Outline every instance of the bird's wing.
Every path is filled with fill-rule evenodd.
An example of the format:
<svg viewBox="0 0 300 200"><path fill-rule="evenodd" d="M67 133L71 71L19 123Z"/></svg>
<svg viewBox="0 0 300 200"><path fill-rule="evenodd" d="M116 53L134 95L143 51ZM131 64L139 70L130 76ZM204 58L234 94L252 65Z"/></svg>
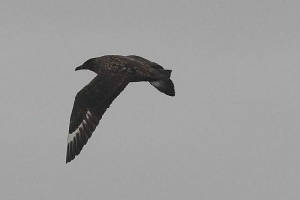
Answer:
<svg viewBox="0 0 300 200"><path fill-rule="evenodd" d="M126 76L116 75L110 75L100 76L98 75L87 85L81 90L76 95L70 119L69 132L67 141L68 141L67 149L66 162L69 162L75 158L75 156L79 154L83 146L85 145L95 129L107 108L109 107L112 102L121 92L127 85L129 83Z"/></svg>

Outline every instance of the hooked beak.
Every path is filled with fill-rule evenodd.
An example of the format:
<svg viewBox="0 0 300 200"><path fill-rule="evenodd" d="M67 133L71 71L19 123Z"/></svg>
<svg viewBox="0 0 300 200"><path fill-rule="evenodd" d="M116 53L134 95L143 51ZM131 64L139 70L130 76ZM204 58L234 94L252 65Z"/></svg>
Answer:
<svg viewBox="0 0 300 200"><path fill-rule="evenodd" d="M77 67L76 66L75 71L84 69L86 68L82 65L81 65Z"/></svg>

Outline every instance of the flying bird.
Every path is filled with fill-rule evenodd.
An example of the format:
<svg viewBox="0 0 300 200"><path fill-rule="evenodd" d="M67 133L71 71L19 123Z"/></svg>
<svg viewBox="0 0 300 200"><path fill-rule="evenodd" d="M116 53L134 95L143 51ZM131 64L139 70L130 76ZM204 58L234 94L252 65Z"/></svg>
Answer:
<svg viewBox="0 0 300 200"><path fill-rule="evenodd" d="M146 81L148 82L161 92L170 96L175 96L175 92L173 83L170 78L171 72L173 70L166 70L160 65L139 56L132 55L128 56L114 55L107 55L89 59L74 70L90 70L96 73L97 75L93 80L77 93L75 99L70 119L69 130L67 141L67 146L66 163L72 161L80 152L96 128L103 114L113 101L123 90L130 82L137 82Z"/></svg>

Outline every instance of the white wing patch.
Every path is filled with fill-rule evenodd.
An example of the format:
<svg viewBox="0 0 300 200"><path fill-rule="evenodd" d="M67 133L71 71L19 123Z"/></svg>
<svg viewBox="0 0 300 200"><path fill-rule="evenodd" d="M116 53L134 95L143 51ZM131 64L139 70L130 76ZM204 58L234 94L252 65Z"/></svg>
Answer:
<svg viewBox="0 0 300 200"><path fill-rule="evenodd" d="M81 129L85 126L83 125L87 125L87 124L86 120L89 120L91 118L92 114L89 110L88 110L85 116L86 119L85 120L84 118L82 122L79 126L73 133L69 133L67 139L67 143L71 143L69 142L73 141L74 137L76 137L77 134L80 134L80 129Z"/></svg>

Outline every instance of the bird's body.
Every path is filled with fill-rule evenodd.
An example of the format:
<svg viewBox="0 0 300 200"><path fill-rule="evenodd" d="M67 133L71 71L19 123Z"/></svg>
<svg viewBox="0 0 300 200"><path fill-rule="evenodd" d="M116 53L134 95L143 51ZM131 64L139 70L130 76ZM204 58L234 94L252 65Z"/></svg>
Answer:
<svg viewBox="0 0 300 200"><path fill-rule="evenodd" d="M99 75L113 75L123 73L121 74L127 76L129 82L148 81L152 81L156 80L163 79L165 71L169 71L162 68L162 67L155 63L138 56L131 56L109 55L96 58L92 58L85 62L82 66L86 65L89 69L93 71ZM81 68L84 69L86 68Z"/></svg>
<svg viewBox="0 0 300 200"><path fill-rule="evenodd" d="M166 70L158 64L138 56L133 56L107 55L101 57L88 59L83 65L76 68L75 70L87 69L95 72L97 75L91 82L78 92L75 98L73 109L71 114L68 138L68 144L66 162L69 162L75 158L75 156L79 154L82 148L86 143L98 124L104 113L111 103L130 82L148 81L160 91L170 96L175 96L174 86L171 80L170 81L171 70Z"/></svg>

